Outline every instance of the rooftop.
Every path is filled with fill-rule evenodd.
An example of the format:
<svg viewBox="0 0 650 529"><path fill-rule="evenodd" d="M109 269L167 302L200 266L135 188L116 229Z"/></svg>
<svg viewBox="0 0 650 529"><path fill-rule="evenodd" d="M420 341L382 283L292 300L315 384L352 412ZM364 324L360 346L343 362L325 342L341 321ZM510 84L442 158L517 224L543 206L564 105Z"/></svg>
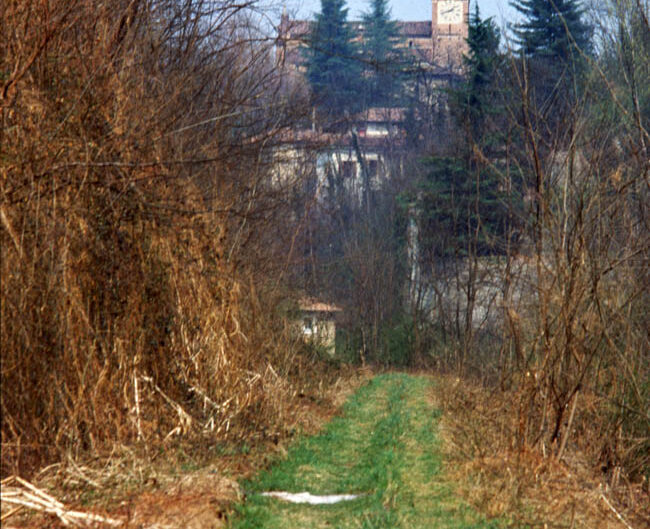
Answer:
<svg viewBox="0 0 650 529"><path fill-rule="evenodd" d="M408 21L406 22L397 22L397 25L402 35L406 37L432 38L432 25L431 21Z"/></svg>
<svg viewBox="0 0 650 529"><path fill-rule="evenodd" d="M299 306L300 310L308 312L326 312L331 313L338 312L342 312L343 309L335 305L326 303L312 298L304 298L299 301Z"/></svg>
<svg viewBox="0 0 650 529"><path fill-rule="evenodd" d="M285 38L298 39L306 37L310 32L314 22L310 20L291 20L287 16L283 16L279 29L279 34ZM401 21L396 24L402 35L407 38L432 38L432 25L431 21ZM363 31L364 22L358 21L351 21L347 23L358 31Z"/></svg>

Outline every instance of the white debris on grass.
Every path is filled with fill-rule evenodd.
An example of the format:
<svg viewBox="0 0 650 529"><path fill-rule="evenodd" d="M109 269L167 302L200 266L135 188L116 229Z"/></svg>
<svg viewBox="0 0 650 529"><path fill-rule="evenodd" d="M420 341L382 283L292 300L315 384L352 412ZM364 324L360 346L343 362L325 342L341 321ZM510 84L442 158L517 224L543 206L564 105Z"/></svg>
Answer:
<svg viewBox="0 0 650 529"><path fill-rule="evenodd" d="M296 493L282 492L263 492L262 496L277 498L292 503L300 504L321 505L334 504L346 501L350 501L358 498L362 495L345 494L335 495L313 495L307 492Z"/></svg>

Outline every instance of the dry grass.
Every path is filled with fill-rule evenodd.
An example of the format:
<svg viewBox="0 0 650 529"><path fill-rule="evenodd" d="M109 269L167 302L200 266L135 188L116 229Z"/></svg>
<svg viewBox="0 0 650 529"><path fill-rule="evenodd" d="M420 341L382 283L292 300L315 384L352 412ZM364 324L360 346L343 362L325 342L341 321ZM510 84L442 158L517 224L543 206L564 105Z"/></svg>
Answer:
<svg viewBox="0 0 650 529"><path fill-rule="evenodd" d="M482 389L477 385L462 383L458 378L442 378L436 392L436 398L445 411L441 432L448 462L447 475L451 481L460 483L461 494L483 512L510 520L512 527L615 529L613 528L646 528L650 522L650 498L647 488L623 482L614 491L605 484L607 480L600 468L594 468L593 460L585 446L587 441L569 446L561 463L546 453L544 448L534 450L526 446L519 446L518 408L523 396Z"/></svg>
<svg viewBox="0 0 650 529"><path fill-rule="evenodd" d="M34 476L42 467L55 463L74 469L80 482L99 486L103 477L83 468L93 457L119 469L141 458L121 455L141 451L148 457L182 440L215 442L275 439L286 435L298 393L313 369L320 374L322 365L311 367L279 306L292 294L283 281L289 263L287 240L300 227L289 222L288 203L298 189L272 189L268 164L273 138L298 115L296 100L289 111L270 57L269 45L255 27L252 14L237 3L194 0L119 1L107 6L86 0L50 2L9 2L0 14L0 103L2 110L0 133L0 308L2 475Z"/></svg>
<svg viewBox="0 0 650 529"><path fill-rule="evenodd" d="M297 390L287 415L289 419L283 436L274 439L222 442L211 440L175 439L158 452L124 446L109 457L92 459L83 463L70 461L43 469L33 480L43 492L56 498L60 513L73 512L81 522L98 522L99 516L121 522L121 526L155 529L179 529L187 527L208 528L223 527L229 515L232 503L242 499L243 495L236 480L251 476L277 457L286 453L285 445L298 433L314 434L335 415L345 399L371 376L370 371L345 368L335 370L322 367L321 376ZM28 508L12 513L10 505L3 502L2 513L13 527L63 527L62 519L55 512ZM8 490L3 483L3 494Z"/></svg>

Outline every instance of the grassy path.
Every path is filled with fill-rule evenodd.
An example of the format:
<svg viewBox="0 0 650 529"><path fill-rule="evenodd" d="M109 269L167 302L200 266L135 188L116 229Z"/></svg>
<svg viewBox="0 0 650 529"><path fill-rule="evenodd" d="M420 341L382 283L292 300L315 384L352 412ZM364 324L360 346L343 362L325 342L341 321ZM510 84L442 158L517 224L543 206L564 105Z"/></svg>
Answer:
<svg viewBox="0 0 650 529"><path fill-rule="evenodd" d="M353 528L374 529L386 528L423 529L497 529L498 523L484 521L454 497L449 488L440 482L441 460L436 433L438 413L430 402L431 381L424 377L415 377L403 374L391 374L377 377L355 394L345 406L341 417L336 418L322 434L302 440L289 450L288 457L247 486L251 493L231 525L233 529ZM256 494L263 491L309 492L313 494L363 494L359 499L328 506L294 505Z"/></svg>

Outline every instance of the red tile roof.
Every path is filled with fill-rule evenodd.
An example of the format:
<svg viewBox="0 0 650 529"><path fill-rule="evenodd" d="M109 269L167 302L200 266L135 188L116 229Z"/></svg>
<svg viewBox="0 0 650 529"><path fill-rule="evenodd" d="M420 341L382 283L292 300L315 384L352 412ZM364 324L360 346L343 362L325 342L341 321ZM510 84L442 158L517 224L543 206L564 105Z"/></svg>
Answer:
<svg viewBox="0 0 650 529"><path fill-rule="evenodd" d="M281 37L292 39L298 39L306 37L310 32L315 22L307 20L292 20L287 18L283 18L279 28L279 32ZM405 21L396 23L401 35L408 38L432 38L432 23L429 21ZM363 31L363 23L358 21L350 21L349 24L354 31Z"/></svg>
<svg viewBox="0 0 650 529"><path fill-rule="evenodd" d="M344 134L325 133L308 129L300 130L288 130L281 133L277 138L279 144L293 145L298 144L308 145L314 147L323 147L340 144L350 140L348 136Z"/></svg>
<svg viewBox="0 0 650 529"><path fill-rule="evenodd" d="M432 23L429 21L409 21L407 22L397 22L397 26L404 37L411 37L432 38Z"/></svg>
<svg viewBox="0 0 650 529"><path fill-rule="evenodd" d="M328 304L324 302L309 298L306 298L299 301L299 306L300 310L310 312L342 312L343 309L337 306L332 304Z"/></svg>

